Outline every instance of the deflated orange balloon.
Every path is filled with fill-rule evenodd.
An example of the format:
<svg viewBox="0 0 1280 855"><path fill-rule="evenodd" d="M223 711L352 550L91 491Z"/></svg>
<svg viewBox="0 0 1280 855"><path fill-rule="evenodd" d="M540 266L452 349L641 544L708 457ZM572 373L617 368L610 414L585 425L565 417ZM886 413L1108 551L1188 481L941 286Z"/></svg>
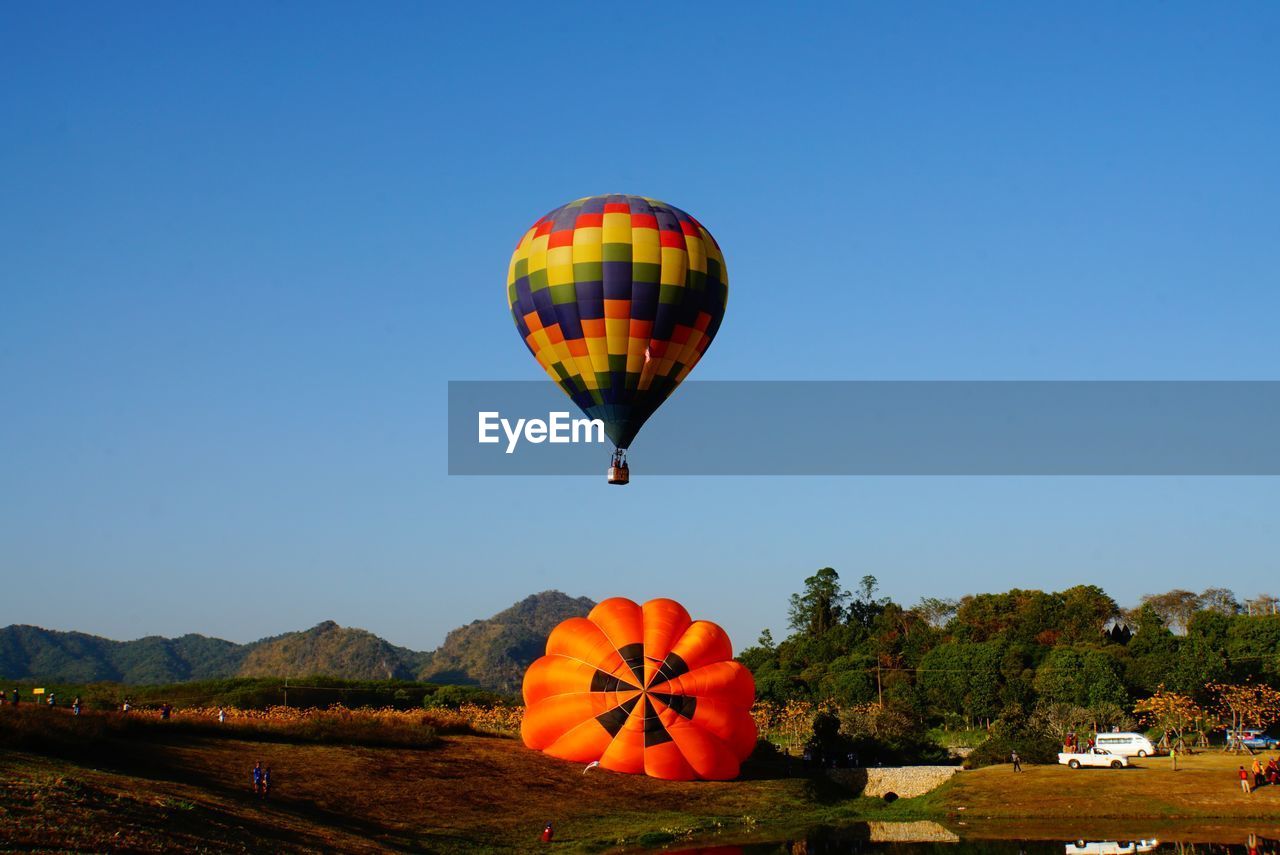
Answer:
<svg viewBox="0 0 1280 855"><path fill-rule="evenodd" d="M641 606L626 598L610 598L597 605L586 618L571 618L558 625L548 637L546 654L529 667L522 686L526 707L521 734L526 745L555 757L583 763L599 761L601 768L671 780L726 780L738 776L741 762L754 750L757 733L750 711L754 698L754 681L748 669L732 660L732 646L726 633L713 622L692 620L681 604L669 599L653 599Z"/></svg>

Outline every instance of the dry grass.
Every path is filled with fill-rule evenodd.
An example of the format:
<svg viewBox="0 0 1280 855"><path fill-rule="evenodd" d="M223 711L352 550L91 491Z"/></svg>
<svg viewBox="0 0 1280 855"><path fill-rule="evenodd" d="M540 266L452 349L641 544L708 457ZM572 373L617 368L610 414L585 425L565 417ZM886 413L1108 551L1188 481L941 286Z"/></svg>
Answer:
<svg viewBox="0 0 1280 855"><path fill-rule="evenodd" d="M515 740L477 736L446 737L439 750L406 750L197 738L132 746L131 756L118 758L111 768L93 770L64 759L13 753L0 757L0 778L8 782L0 795L0 839L57 849L101 849L121 845L136 851L191 848L196 841L219 851L236 851L268 831L275 850L410 851L477 851L489 847L505 849L534 841L547 819L556 822L560 848L606 849L624 839L653 834L677 837L721 823L739 830L752 827L742 817L759 805L761 786L776 788L781 799L796 806L803 800L803 781L775 781L740 784L670 784L594 770L590 773L523 748ZM249 791L250 769L258 759L272 768L274 794L263 804Z"/></svg>
<svg viewBox="0 0 1280 855"><path fill-rule="evenodd" d="M935 804L952 821L964 821L969 829L1006 837L999 829L1017 823L1017 837L1036 829L1075 827L1131 837L1147 836L1172 821L1195 821L1200 827L1195 836L1233 840L1249 830L1280 836L1280 786L1266 786L1247 796L1239 788L1238 765L1248 765L1253 759L1211 751L1178 759L1179 771L1173 771L1168 757L1135 759L1132 769L1070 769L1064 766L1026 766L1022 774L1013 773L1007 764L957 774L952 785L937 795Z"/></svg>
<svg viewBox="0 0 1280 855"><path fill-rule="evenodd" d="M146 727L145 738L108 734L85 747L60 743L58 751L0 754L0 779L11 782L0 794L0 838L55 849L107 849L122 845L136 851L160 851L167 843L184 850L198 840L218 851L235 851L268 829L276 850L413 851L509 850L533 843L548 819L557 825L557 849L601 851L641 840L658 843L714 831L740 835L764 827L791 827L812 817L813 808L825 799L839 805L857 801L838 797L834 785L766 776L740 782L674 783L581 768L526 749L515 739L475 735L445 735L434 748L408 749L235 738L229 730L215 735L182 727ZM274 791L268 803L259 802L250 791L250 770L257 759L272 768ZM94 726L88 716L71 724ZM240 818L248 833L234 831Z"/></svg>
<svg viewBox="0 0 1280 855"><path fill-rule="evenodd" d="M745 780L720 783L673 783L580 768L525 749L514 739L475 735L446 735L433 747L412 749L240 738L237 734L167 727L172 722L132 734L104 733L82 747L64 744L56 756L28 749L0 753L0 838L17 848L105 851L299 851L480 851L531 848L545 821L557 824L557 850L599 851L717 833L723 840L784 837L793 830L865 819L938 818L957 830L996 836L1070 838L1095 834L1149 835L1153 824L1165 830L1175 816L1195 820L1218 835L1230 829L1280 836L1280 786L1243 797L1232 775L1238 760L1215 753L1184 759L1184 771L1170 772L1167 759L1152 760L1133 770L1070 770L1063 767L1032 767L1017 777L1005 766L963 773L938 793L888 806L878 801L850 798L828 783L773 777L757 765ZM263 804L250 792L250 770L256 759L273 768L274 794ZM1206 839L1207 832L1186 832L1184 839ZM70 726L94 727L88 715Z"/></svg>

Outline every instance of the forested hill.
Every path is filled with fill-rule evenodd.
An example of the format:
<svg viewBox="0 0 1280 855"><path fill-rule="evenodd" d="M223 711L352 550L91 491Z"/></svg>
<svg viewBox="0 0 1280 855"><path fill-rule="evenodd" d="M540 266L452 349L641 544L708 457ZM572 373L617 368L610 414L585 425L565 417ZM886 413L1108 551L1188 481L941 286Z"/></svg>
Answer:
<svg viewBox="0 0 1280 855"><path fill-rule="evenodd" d="M288 633L244 644L192 634L174 638L150 637L122 642L82 633L54 631L32 626L13 625L0 629L0 679L81 682L111 681L138 684L153 684L237 676L327 676L348 679L423 679L477 685L504 691L518 690L520 673L539 654L551 628L567 617L585 615L594 604L586 598L573 598L554 590L530 596L487 620L479 620L451 632L442 648L422 653L397 646L365 630L341 627L330 620L304 631Z"/></svg>
<svg viewBox="0 0 1280 855"><path fill-rule="evenodd" d="M543 653L547 637L556 625L567 618L585 616L596 603L587 598L570 598L560 592L552 591L531 596L486 620L474 622L450 632L443 645L432 654L430 662L420 673L422 679L448 683L476 683L487 688L509 692L519 692L524 671L531 662Z"/></svg>
<svg viewBox="0 0 1280 855"><path fill-rule="evenodd" d="M124 642L77 632L60 632L27 625L11 625L0 630L0 675L11 680L37 679L67 682L118 681L136 683L171 682L237 674L249 646L193 634L170 639L155 636Z"/></svg>

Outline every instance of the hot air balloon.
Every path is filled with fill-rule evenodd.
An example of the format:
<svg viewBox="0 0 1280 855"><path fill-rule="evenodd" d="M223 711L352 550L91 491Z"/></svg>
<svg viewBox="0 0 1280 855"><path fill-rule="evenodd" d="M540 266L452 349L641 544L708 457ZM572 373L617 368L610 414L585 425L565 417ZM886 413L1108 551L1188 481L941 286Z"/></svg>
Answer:
<svg viewBox="0 0 1280 855"><path fill-rule="evenodd" d="M579 199L545 214L524 234L512 256L508 276L508 300L517 329L539 364L589 418L601 420L614 447L609 483L627 484L626 451L642 426L696 365L719 329L727 299L727 275L721 250L705 227L684 211L654 199L627 195L604 195Z"/></svg>
<svg viewBox="0 0 1280 855"><path fill-rule="evenodd" d="M692 620L682 605L670 599L653 599L641 606L626 598L610 598L597 605L586 618L571 618L558 625L548 637L546 654L530 666L523 680L525 711L521 731L526 746L578 764L598 761L601 768L671 780L725 780L733 778L756 745L756 728L750 712L754 699L754 681L748 669L732 659L732 646L726 633L713 622Z"/></svg>

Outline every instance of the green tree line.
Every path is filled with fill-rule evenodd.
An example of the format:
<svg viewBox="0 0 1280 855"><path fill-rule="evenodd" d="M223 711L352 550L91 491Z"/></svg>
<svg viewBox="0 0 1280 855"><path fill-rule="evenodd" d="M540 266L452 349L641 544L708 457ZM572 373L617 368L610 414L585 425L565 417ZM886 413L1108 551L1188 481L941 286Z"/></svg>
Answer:
<svg viewBox="0 0 1280 855"><path fill-rule="evenodd" d="M1125 609L1097 585L1078 585L1059 592L1020 590L969 595L955 601L926 597L909 608L880 595L876 577L867 574L849 591L836 570L826 567L804 580L803 589L791 597L788 611L790 635L777 643L767 631L738 657L754 672L759 699L783 704L789 700L830 701L844 707L876 702L925 725L961 729L1049 714L1056 706L1087 710L1094 728L1133 723L1132 706L1163 687L1209 704L1212 683L1257 682L1280 688L1280 621L1275 598L1263 595L1241 602L1229 589L1211 588L1201 594L1179 591L1148 595L1135 608Z"/></svg>

